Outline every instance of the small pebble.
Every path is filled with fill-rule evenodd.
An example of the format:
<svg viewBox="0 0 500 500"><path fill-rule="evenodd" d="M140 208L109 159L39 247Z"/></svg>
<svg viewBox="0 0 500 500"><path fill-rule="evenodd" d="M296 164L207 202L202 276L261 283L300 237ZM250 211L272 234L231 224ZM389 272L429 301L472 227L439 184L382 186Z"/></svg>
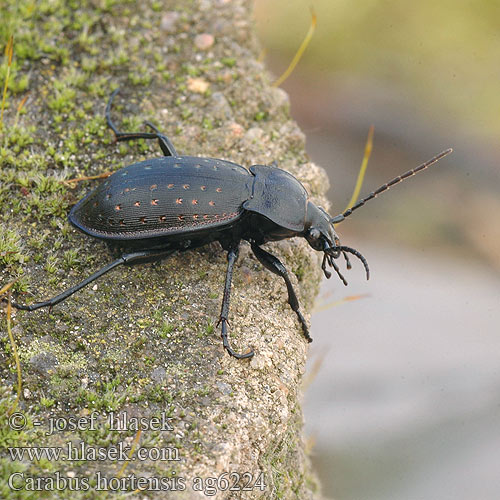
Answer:
<svg viewBox="0 0 500 500"><path fill-rule="evenodd" d="M213 35L207 33L203 33L196 36L194 40L194 43L197 48L201 50L207 50L214 45L214 40L215 40Z"/></svg>
<svg viewBox="0 0 500 500"><path fill-rule="evenodd" d="M162 30L168 33L175 31L175 26L179 18L179 13L174 11L170 11L165 13L162 17L161 21L160 26Z"/></svg>
<svg viewBox="0 0 500 500"><path fill-rule="evenodd" d="M228 127L231 133L231 135L238 138L243 136L244 132L244 128L239 124L235 122L230 122L232 123L229 123Z"/></svg>
<svg viewBox="0 0 500 500"><path fill-rule="evenodd" d="M258 141L262 138L264 132L261 128L257 127L251 127L245 134L245 139L250 143Z"/></svg>
<svg viewBox="0 0 500 500"><path fill-rule="evenodd" d="M214 119L219 120L230 120L232 117L232 111L230 106L227 100L221 92L214 92L211 97L211 114Z"/></svg>
<svg viewBox="0 0 500 500"><path fill-rule="evenodd" d="M191 92L200 93L204 93L208 90L210 83L201 78L188 78L187 83L187 87Z"/></svg>

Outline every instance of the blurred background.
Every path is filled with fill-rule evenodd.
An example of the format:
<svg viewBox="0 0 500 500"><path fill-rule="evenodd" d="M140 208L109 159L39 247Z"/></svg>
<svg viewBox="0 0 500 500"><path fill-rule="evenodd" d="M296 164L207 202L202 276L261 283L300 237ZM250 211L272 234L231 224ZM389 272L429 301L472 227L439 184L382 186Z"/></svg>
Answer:
<svg viewBox="0 0 500 500"><path fill-rule="evenodd" d="M488 0L423 0L416 2L361 0L255 0L255 17L268 68L277 76L285 70L310 26L310 6L314 7L318 19L316 32L296 70L282 86L290 95L292 114L306 134L308 155L329 172L331 215L343 211L350 198L361 162L369 126L375 125L374 147L361 196L393 177L425 161L447 147L455 148L452 155L359 210L337 228L343 243L361 251L369 261L373 275L367 283L358 261L347 275L348 289L334 276L324 283L313 315L308 388L305 395L306 432L313 445L313 459L326 496L337 500L498 499L500 495L500 218L500 2ZM356 301L342 301L348 296L362 296Z"/></svg>

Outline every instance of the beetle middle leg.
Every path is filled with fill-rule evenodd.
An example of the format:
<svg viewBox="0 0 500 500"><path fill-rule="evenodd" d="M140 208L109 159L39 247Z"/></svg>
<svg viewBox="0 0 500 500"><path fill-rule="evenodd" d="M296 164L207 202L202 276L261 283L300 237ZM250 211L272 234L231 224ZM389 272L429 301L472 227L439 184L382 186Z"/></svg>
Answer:
<svg viewBox="0 0 500 500"><path fill-rule="evenodd" d="M108 126L111 128L115 135L117 141L121 141L144 138L145 139L158 139L160 147L165 156L178 156L177 152L168 137L161 133L154 125L149 122L145 122L146 125L153 129L156 133L143 133L139 132L135 133L131 133L119 132L112 120L110 115L112 102L115 96L119 91L118 87L111 95L107 104L105 114Z"/></svg>
<svg viewBox="0 0 500 500"><path fill-rule="evenodd" d="M227 329L229 310L231 285L234 265L238 257L238 246L229 249L227 254L228 262L224 290L221 312L217 326L221 325L221 334L224 347L230 355L238 359L251 358L254 354L253 350L243 354L236 353L230 346L228 338Z"/></svg>
<svg viewBox="0 0 500 500"><path fill-rule="evenodd" d="M254 243L252 243L251 246L253 252L262 265L275 274L282 277L287 287L288 295L288 302L292 310L296 313L301 325L304 336L308 342L312 342L312 341L306 321L299 309L299 302L285 267L279 259L273 255L267 252Z"/></svg>
<svg viewBox="0 0 500 500"><path fill-rule="evenodd" d="M167 250L157 251L146 251L124 254L119 258L103 267L81 282L58 295L51 298L45 301L27 305L12 302L12 306L21 310L33 311L45 307L50 308L66 299L81 289L102 276L116 267L120 265L131 265L143 262L162 259L172 253L172 250Z"/></svg>

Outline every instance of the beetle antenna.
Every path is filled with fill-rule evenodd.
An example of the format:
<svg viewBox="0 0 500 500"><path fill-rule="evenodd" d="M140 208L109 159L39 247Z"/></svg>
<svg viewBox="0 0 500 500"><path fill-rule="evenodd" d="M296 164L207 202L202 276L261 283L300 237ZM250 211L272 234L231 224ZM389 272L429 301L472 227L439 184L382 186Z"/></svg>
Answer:
<svg viewBox="0 0 500 500"><path fill-rule="evenodd" d="M347 217L351 215L354 211L361 207L367 202L375 198L380 194L386 191L391 187L427 168L437 162L442 158L451 153L454 149L450 148L435 156L429 160L415 168L401 175L396 177L384 184L374 191L370 193L367 197L362 199L350 208L346 210L342 213L330 219L331 224L337 224L343 221Z"/></svg>

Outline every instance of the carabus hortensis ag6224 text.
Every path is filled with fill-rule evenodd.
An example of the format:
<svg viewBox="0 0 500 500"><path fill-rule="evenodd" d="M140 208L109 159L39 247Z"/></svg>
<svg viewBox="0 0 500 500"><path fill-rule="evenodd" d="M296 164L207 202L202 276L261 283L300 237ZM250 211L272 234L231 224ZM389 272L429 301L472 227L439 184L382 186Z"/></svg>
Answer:
<svg viewBox="0 0 500 500"><path fill-rule="evenodd" d="M284 280L288 291L288 303L297 316L306 340L311 341L307 324L299 308L299 303L286 269L280 260L261 247L264 243L299 236L304 237L314 250L323 252L322 270L328 279L331 274L327 269L327 264L333 268L342 281L346 283L335 260L342 256L350 269L348 254L356 256L363 263L368 279L369 271L366 260L357 250L341 244L334 228L354 211L392 186L428 167L450 152L450 148L430 160L383 185L343 213L333 217L310 201L306 189L293 175L273 165L253 165L248 169L226 160L178 155L170 140L151 123L145 122L154 132L136 133L124 133L118 131L110 117L111 105L118 89L111 96L106 108L106 118L118 141L142 138L157 139L164 156L150 159L122 168L114 173L75 205L69 215L70 222L86 234L123 248L125 253L75 286L48 300L28 305L12 303L17 309L32 311L44 307L52 307L122 263L128 265L159 260L174 252L199 247L217 240L226 252L228 261L219 322L223 344L228 353L237 358L250 358L255 354L251 350L242 354L235 352L230 346L227 332L232 276L241 240L248 241L255 256L263 266Z"/></svg>

